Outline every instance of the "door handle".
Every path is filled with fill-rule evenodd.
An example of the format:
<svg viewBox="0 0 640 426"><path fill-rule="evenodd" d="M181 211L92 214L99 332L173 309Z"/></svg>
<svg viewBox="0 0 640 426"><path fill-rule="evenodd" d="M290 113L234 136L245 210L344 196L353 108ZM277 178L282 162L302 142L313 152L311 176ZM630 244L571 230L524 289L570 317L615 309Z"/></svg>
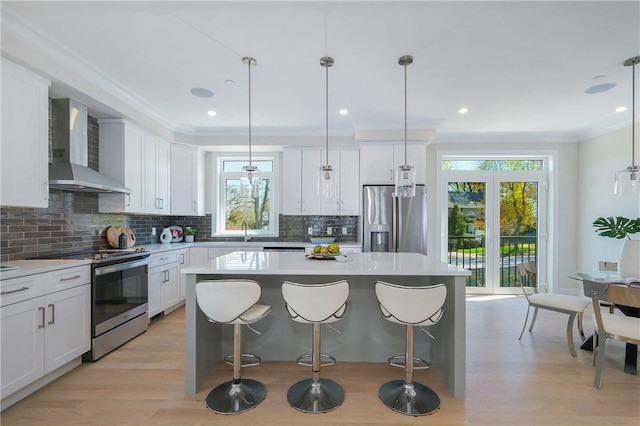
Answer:
<svg viewBox="0 0 640 426"><path fill-rule="evenodd" d="M55 305L53 304L48 304L48 308L49 306L51 309L51 321L48 322L49 326L50 325L55 323Z"/></svg>
<svg viewBox="0 0 640 426"><path fill-rule="evenodd" d="M41 311L41 323L38 327L38 329L44 328L45 326L45 308L43 307L38 307L38 310Z"/></svg>

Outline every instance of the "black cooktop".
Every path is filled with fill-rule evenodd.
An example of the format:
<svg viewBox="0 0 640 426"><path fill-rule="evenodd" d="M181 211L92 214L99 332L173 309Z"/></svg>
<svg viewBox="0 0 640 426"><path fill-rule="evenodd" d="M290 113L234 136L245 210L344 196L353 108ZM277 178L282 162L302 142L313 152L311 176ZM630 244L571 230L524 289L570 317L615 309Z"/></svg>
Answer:
<svg viewBox="0 0 640 426"><path fill-rule="evenodd" d="M92 263L104 263L108 262L113 263L117 263L131 260L142 259L150 256L150 252L146 252L144 248L138 248L134 249L124 249L120 250L116 249L102 250L87 250L42 256L32 259L67 259L92 260Z"/></svg>

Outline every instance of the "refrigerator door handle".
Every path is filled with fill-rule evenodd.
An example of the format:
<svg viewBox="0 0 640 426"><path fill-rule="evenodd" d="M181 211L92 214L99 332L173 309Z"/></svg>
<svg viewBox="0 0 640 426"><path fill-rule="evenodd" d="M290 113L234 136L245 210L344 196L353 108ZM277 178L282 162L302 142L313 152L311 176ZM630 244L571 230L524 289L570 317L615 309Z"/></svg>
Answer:
<svg viewBox="0 0 640 426"><path fill-rule="evenodd" d="M397 241L398 211L398 199L393 193L391 198L392 208L392 222L390 232L390 252L397 252Z"/></svg>

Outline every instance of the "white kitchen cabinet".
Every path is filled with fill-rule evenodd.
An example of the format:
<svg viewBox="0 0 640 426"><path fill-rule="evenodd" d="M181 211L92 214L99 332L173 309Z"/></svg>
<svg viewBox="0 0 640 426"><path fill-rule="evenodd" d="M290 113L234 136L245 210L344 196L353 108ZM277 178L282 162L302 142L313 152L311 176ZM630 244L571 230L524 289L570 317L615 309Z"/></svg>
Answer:
<svg viewBox="0 0 640 426"><path fill-rule="evenodd" d="M5 280L1 283L3 296L0 311L2 369L0 391L4 404L5 398L30 385L36 385L31 392L53 380L46 375L56 375L56 370L75 360L79 361L81 356L91 348L91 300L90 265Z"/></svg>
<svg viewBox="0 0 640 426"><path fill-rule="evenodd" d="M405 156L404 143L383 144L379 143L369 143L361 145L360 152L360 184L364 185L389 184L394 184L395 171L398 166L405 164ZM416 183L421 184L426 184L426 144L407 144L407 162L416 169Z"/></svg>
<svg viewBox="0 0 640 426"><path fill-rule="evenodd" d="M180 283L179 279L180 263L180 250L170 250L151 255L148 272L148 317L150 318L167 310L174 306L180 302Z"/></svg>
<svg viewBox="0 0 640 426"><path fill-rule="evenodd" d="M145 156L146 161L145 168L145 203L147 212L153 214L170 214L170 167L171 163L170 148L170 143L147 132L145 139Z"/></svg>
<svg viewBox="0 0 640 426"><path fill-rule="evenodd" d="M197 147L188 145L173 143L171 146L171 190L170 194L172 215L197 216L204 216L205 212L204 208L205 166L205 153Z"/></svg>
<svg viewBox="0 0 640 426"><path fill-rule="evenodd" d="M100 172L129 188L131 192L127 194L99 194L99 212L147 213L145 205L145 131L127 121L116 119L99 120L99 168Z"/></svg>
<svg viewBox="0 0 640 426"><path fill-rule="evenodd" d="M329 164L335 169L336 189L336 196L328 198L321 196L321 213L325 215L358 215L360 202L359 163L359 150L329 150ZM326 161L325 150L322 151L321 157L324 164Z"/></svg>
<svg viewBox="0 0 640 426"><path fill-rule="evenodd" d="M48 90L50 82L36 74L2 57L1 90L1 110L0 183L0 205L25 207L44 208L48 207L49 192L48 181Z"/></svg>
<svg viewBox="0 0 640 426"><path fill-rule="evenodd" d="M317 192L317 186L318 172L321 165L321 150L318 148L288 148L283 151L283 215L316 215L321 214L320 198Z"/></svg>

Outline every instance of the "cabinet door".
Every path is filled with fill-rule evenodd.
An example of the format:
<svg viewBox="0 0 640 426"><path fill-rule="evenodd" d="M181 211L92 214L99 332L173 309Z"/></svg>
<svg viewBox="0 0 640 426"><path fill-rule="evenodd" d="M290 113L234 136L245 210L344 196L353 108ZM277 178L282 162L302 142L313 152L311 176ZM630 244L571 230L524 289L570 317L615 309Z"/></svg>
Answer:
<svg viewBox="0 0 640 426"><path fill-rule="evenodd" d="M155 211L160 214L170 214L170 207L171 202L170 197L170 170L171 164L170 143L162 139L156 138L156 196L158 200L158 206Z"/></svg>
<svg viewBox="0 0 640 426"><path fill-rule="evenodd" d="M162 298L162 284L165 276L164 272L165 268L161 266L153 268L150 268L148 274L148 317L150 318L163 311Z"/></svg>
<svg viewBox="0 0 640 426"><path fill-rule="evenodd" d="M283 151L282 184L282 215L300 215L302 212L302 185L301 181L302 171L302 149L286 149Z"/></svg>
<svg viewBox="0 0 640 426"><path fill-rule="evenodd" d="M171 215L200 216L204 215L204 176L205 154L197 148L180 144L171 144L171 191L170 195Z"/></svg>
<svg viewBox="0 0 640 426"><path fill-rule="evenodd" d="M358 215L360 211L360 199L361 195L360 186L359 152L356 150L342 150L340 154L340 214L345 215Z"/></svg>
<svg viewBox="0 0 640 426"><path fill-rule="evenodd" d="M318 172L321 165L321 150L317 148L302 149L302 162L301 189L302 207L300 212L304 215L316 215L321 214L321 209L320 198L318 194L317 187Z"/></svg>
<svg viewBox="0 0 640 426"><path fill-rule="evenodd" d="M374 145L370 145L362 146L360 150L360 180L361 184L393 184L394 178L394 158L393 146L388 144Z"/></svg>
<svg viewBox="0 0 640 426"><path fill-rule="evenodd" d="M43 208L48 207L49 190L48 185L48 90L49 82L33 73L3 58L2 62L1 105L1 126L0 187L0 205Z"/></svg>
<svg viewBox="0 0 640 426"><path fill-rule="evenodd" d="M416 170L416 183L421 184L426 184L426 146L421 144L407 144L407 163L413 166ZM394 145L394 172L395 174L395 169L401 165L405 164L405 154L404 143Z"/></svg>
<svg viewBox="0 0 640 426"><path fill-rule="evenodd" d="M341 197L340 190L341 170L340 166L341 162L341 151L337 150L329 150L328 163L334 169L335 188L336 194L332 197L327 197L319 196L321 207L321 213L324 215L340 215L340 201ZM326 150L322 149L321 152L321 165L327 164ZM316 170L316 183L320 178L318 172Z"/></svg>
<svg viewBox="0 0 640 426"><path fill-rule="evenodd" d="M44 313L44 298L40 297L0 308L0 326L2 343L0 348L1 358L1 393L2 397L9 395L43 376L44 372Z"/></svg>
<svg viewBox="0 0 640 426"><path fill-rule="evenodd" d="M88 284L44 296L44 304L46 312L45 319L45 374L50 372L90 350L91 346L90 316L91 312L91 286Z"/></svg>
<svg viewBox="0 0 640 426"><path fill-rule="evenodd" d="M163 272L162 295L162 304L163 310L170 308L180 302L180 265L177 263L173 263L163 268Z"/></svg>
<svg viewBox="0 0 640 426"><path fill-rule="evenodd" d="M124 130L124 165L124 185L132 191L124 196L125 200L124 211L134 213L142 213L146 212L145 205L145 170L144 165L146 164L145 157L145 133L140 129L133 126L127 126Z"/></svg>

